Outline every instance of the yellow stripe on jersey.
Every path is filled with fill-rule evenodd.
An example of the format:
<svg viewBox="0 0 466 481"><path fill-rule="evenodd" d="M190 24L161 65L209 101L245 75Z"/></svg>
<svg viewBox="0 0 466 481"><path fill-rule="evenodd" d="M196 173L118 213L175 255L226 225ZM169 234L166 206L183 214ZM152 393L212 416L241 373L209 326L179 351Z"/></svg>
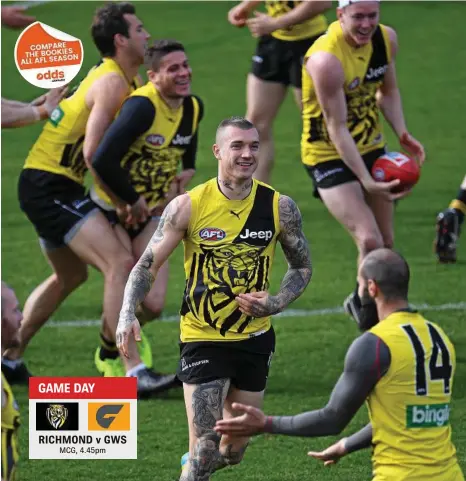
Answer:
<svg viewBox="0 0 466 481"><path fill-rule="evenodd" d="M294 41L317 36L323 33L328 26L326 17L320 14L301 23L289 27L285 29L279 29L270 34L274 37L281 40ZM265 1L267 13L270 17L276 18L284 15L293 10L298 5L302 3L302 1L291 1L267 0Z"/></svg>
<svg viewBox="0 0 466 481"><path fill-rule="evenodd" d="M235 297L240 293L254 292L268 289L277 238L280 231L278 204L279 194L273 188L254 180L251 192L248 197L242 200L231 200L225 197L219 189L216 178L198 186L189 192L192 212L187 234L184 240L186 285L181 310L181 342L187 342L211 340L222 341L234 341L248 338L252 334L268 330L271 325L271 317L259 318L252 318L240 312Z"/></svg>
<svg viewBox="0 0 466 481"><path fill-rule="evenodd" d="M31 149L25 162L24 168L36 169L53 173L63 175L80 184L84 184L84 177L87 170L83 154L83 147L85 130L90 111L86 103L86 95L93 83L102 76L111 73L116 73L125 79L125 76L119 65L113 59L105 58L99 64L92 68L71 96L61 101L59 105L52 113L49 120L45 124L39 137ZM139 86L139 81L137 76L129 87L128 94Z"/></svg>
<svg viewBox="0 0 466 481"><path fill-rule="evenodd" d="M405 311L399 311L389 316L374 327L370 331L384 342L390 349L391 361L389 370L378 382L367 400L373 431L373 462L375 479L402 481L426 479L440 481L446 480L445 474L458 472L455 446L451 443L450 406L456 361L454 347L442 329L434 323L429 322L418 313ZM451 477L455 481L460 478Z"/></svg>
<svg viewBox="0 0 466 481"><path fill-rule="evenodd" d="M155 108L155 118L150 128L133 143L122 161L123 168L128 171L131 183L136 192L144 196L148 205L151 209L163 202L173 180L177 174L183 156L197 130L200 116L200 107L198 99L194 96L185 97L182 105L176 110L171 109L162 98L152 82L148 82L147 84L133 92L131 96L147 97L153 104ZM94 184L92 191L93 199L101 206L108 209L113 207L111 199L99 185Z"/></svg>
<svg viewBox="0 0 466 481"><path fill-rule="evenodd" d="M15 477L16 465L19 459L18 440L18 431L20 424L20 417L18 407L11 389L2 372L2 387L6 397L4 406L2 406L1 417L1 471L2 479L6 481L15 481Z"/></svg>
<svg viewBox="0 0 466 481"><path fill-rule="evenodd" d="M383 147L385 143L383 136L378 107L376 103L376 93L382 84L385 72L391 60L391 50L389 37L386 28L380 24L373 36L372 42L359 48L352 47L345 40L340 23L338 21L331 24L327 32L316 40L306 54L303 66L302 88L303 110L303 129L301 141L301 153L303 163L311 166L340 157L329 136L322 110L317 97L313 81L305 67L306 60L318 51L327 52L338 58L342 65L345 77L344 90L347 106L347 125L360 153L364 154Z"/></svg>

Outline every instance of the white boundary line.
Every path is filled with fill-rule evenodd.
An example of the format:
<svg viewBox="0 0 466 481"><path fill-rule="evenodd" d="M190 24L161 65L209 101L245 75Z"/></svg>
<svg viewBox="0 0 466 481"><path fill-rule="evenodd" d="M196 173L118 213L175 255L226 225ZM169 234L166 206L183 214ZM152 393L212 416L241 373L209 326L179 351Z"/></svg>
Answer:
<svg viewBox="0 0 466 481"><path fill-rule="evenodd" d="M296 309L289 309L273 317L276 318L283 317L287 318L300 317L313 317L331 314L339 314L344 313L344 309L341 307L334 307L328 308L310 310ZM433 311L466 310L466 302L461 302L457 303L449 303L438 305L432 305L424 303L420 304L413 304L412 307L422 311ZM99 320L75 320L73 321L51 321L45 324L45 327L79 327L92 327L99 326L102 322ZM171 315L169 316L163 316L155 322L178 322L181 316L177 315Z"/></svg>

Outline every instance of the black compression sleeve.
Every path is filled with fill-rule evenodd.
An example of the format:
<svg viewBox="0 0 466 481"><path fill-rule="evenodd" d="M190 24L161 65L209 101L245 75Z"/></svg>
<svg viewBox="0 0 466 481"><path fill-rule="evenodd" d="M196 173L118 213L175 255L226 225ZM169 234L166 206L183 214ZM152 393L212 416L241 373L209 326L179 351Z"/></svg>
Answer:
<svg viewBox="0 0 466 481"><path fill-rule="evenodd" d="M274 433L295 436L315 437L339 434L346 426L364 402L380 378L387 372L390 365L390 352L388 347L379 337L367 332L354 341L347 352L344 371L334 388L327 406L321 409L304 413L294 416L288 416L272 417L270 431Z"/></svg>
<svg viewBox="0 0 466 481"><path fill-rule="evenodd" d="M358 450L367 448L372 445L372 426L370 422L363 428L359 431L348 437L345 442L345 448L348 454Z"/></svg>
<svg viewBox="0 0 466 481"><path fill-rule="evenodd" d="M155 119L155 108L152 102L146 97L132 96L125 101L118 116L107 130L94 155L92 163L95 170L101 179L115 195L129 204L133 204L137 201L139 196L131 185L128 174L121 166L121 161L137 138L149 129Z"/></svg>
<svg viewBox="0 0 466 481"><path fill-rule="evenodd" d="M188 147L184 153L182 158L183 170L191 169L195 169L195 161L197 152L198 140L198 130L194 135Z"/></svg>

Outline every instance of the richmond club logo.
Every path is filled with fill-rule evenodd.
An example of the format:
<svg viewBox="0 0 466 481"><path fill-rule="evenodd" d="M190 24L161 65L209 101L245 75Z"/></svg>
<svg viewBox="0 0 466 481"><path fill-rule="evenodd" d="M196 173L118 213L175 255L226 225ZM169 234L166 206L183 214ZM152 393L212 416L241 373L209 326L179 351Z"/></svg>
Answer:
<svg viewBox="0 0 466 481"><path fill-rule="evenodd" d="M205 228L201 230L199 234L202 239L204 240L217 241L222 240L226 237L226 233L222 230L217 228L212 228L208 227L210 228Z"/></svg>

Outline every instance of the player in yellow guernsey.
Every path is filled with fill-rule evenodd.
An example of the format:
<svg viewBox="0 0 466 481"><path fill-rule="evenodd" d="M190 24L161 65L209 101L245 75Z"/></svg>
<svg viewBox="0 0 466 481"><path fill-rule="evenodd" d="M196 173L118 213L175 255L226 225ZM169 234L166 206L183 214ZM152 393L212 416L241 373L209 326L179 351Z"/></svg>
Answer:
<svg viewBox="0 0 466 481"><path fill-rule="evenodd" d="M397 84L395 68L395 59L398 48L395 30L379 24L380 5L378 1L354 0L340 0L337 12L338 20L330 25L328 31L318 39L305 55L303 74L303 128L301 144L302 160L314 182L315 195L320 197L330 212L346 229L355 241L359 254L358 263L373 249L384 246L390 248L393 244L393 200L405 196L406 192L395 194L390 192L399 182L376 182L371 175L371 169L376 159L385 153L385 144L379 116L381 112L399 139L401 146L421 164L425 158L423 146L409 134L405 123L400 94ZM345 301L345 310L358 321L359 301L356 290Z"/></svg>
<svg viewBox="0 0 466 481"><path fill-rule="evenodd" d="M157 227L159 219L157 215L172 197L184 192L185 187L194 175L198 141L198 127L203 115L203 104L199 98L190 94L192 71L183 45L173 40L158 40L146 51L146 64L150 81L145 86L137 90L125 101L117 118L108 129L93 158L93 166L101 181L116 197L121 199L128 205L134 204L142 197L150 214L148 219L136 228L129 226L116 225L136 259L140 258ZM164 307L168 278L168 262L159 271L155 282L141 307L142 315L137 316L141 322L159 317ZM117 222L115 207L104 191L96 185L90 195L112 221Z"/></svg>
<svg viewBox="0 0 466 481"><path fill-rule="evenodd" d="M236 27L248 26L252 35L259 39L252 61L252 68L247 79L247 117L258 129L261 140L261 150L258 167L254 176L264 182L269 182L274 160L273 123L281 105L286 97L288 87L292 87L295 100L301 110L301 73L304 54L314 42L317 37L324 33L327 27L327 21L323 14L331 5L331 1L315 0L305 1L265 1L266 13L255 11L252 18L248 18L262 1L244 1L231 9L228 15L229 22Z"/></svg>
<svg viewBox="0 0 466 481"><path fill-rule="evenodd" d="M20 418L19 409L9 384L2 373L1 396L1 477L2 481L15 481L15 476L19 455L19 449L18 432L20 425ZM19 308L19 303L13 290L3 282L1 284L1 343L2 357L6 348L13 347L19 344L19 330L22 319L22 314Z"/></svg>
<svg viewBox="0 0 466 481"><path fill-rule="evenodd" d="M121 2L108 4L97 10L91 29L93 40L102 56L102 61L90 71L72 95L60 103L29 153L19 180L19 198L21 207L35 228L41 242L44 254L54 273L34 291L26 302L24 324L21 329L22 349L7 354L10 361L20 357L30 339L47 320L65 298L87 279L87 266L92 265L101 271L105 277L103 307L105 323L102 335L102 351L115 359L119 357L115 344L115 332L125 284L135 260L118 238L107 219L85 193L84 176L103 134L114 118L123 101L137 86L137 73L144 60L144 54L149 36L136 14L133 5ZM175 378L166 379L155 374L142 362L134 344L134 355L125 362L126 374L137 375L139 393L153 392ZM144 213L143 198L129 209L137 222Z"/></svg>
<svg viewBox="0 0 466 481"><path fill-rule="evenodd" d="M233 400L247 401L257 406L262 404L270 362L275 346L275 337L269 316L281 311L301 294L310 280L312 271L308 245L302 231L301 216L295 203L288 197L280 194L272 188L253 179L259 151L259 135L253 124L240 116L223 120L218 128L213 152L218 161L218 177L213 179L174 199L165 209L156 232L130 276L126 289L117 332L117 344L125 355L129 337L139 337L139 324L135 315L136 309L150 290L159 269L179 244L184 243L186 285L181 308L180 362L177 376L183 383L189 428L189 457L181 476L182 480L206 480L217 469L240 462L248 442L247 438L220 437L213 431L215 420L232 414L231 405ZM282 245L289 267L278 293L274 295L267 293L277 240Z"/></svg>
<svg viewBox="0 0 466 481"><path fill-rule="evenodd" d="M223 434L246 436L263 432L293 436L314 437L339 434L367 400L370 423L360 431L339 441L322 452L308 452L310 456L324 461L326 465L335 463L342 457L359 449L372 447L373 481L464 481L451 438L450 414L456 364L454 346L442 328L409 307L408 296L410 272L406 260L394 251L384 248L371 251L365 258L358 271L359 292L364 308L368 313L364 327L367 331L353 342L346 355L344 370L333 390L329 402L324 408L292 416L268 416L252 406L232 405L240 413L235 419L219 421L216 429Z"/></svg>

